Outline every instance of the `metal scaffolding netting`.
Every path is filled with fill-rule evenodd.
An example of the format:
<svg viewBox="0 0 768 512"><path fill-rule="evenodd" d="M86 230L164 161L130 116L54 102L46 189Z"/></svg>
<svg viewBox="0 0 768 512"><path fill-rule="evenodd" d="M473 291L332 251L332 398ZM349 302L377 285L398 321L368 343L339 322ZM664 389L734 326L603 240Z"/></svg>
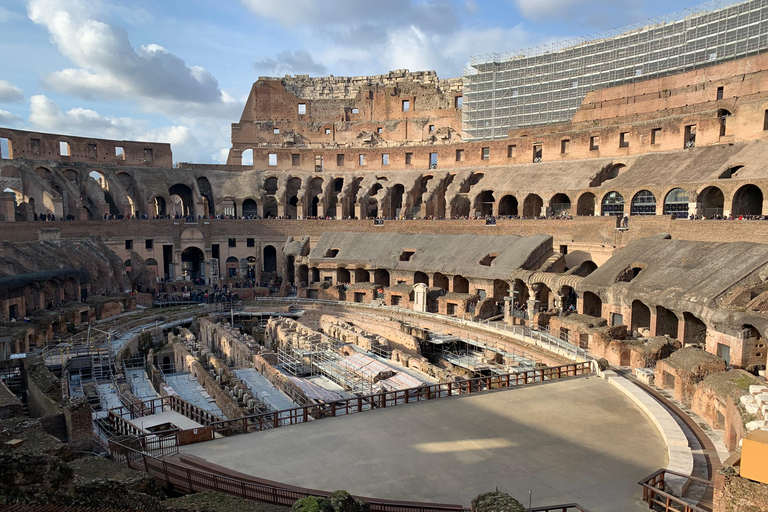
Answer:
<svg viewBox="0 0 768 512"><path fill-rule="evenodd" d="M720 1L708 3L635 26L618 29L588 38L574 39L511 53L481 55L472 57L464 72L463 113L464 132L472 139L491 139L508 137L508 129L570 121L589 91L672 75L768 51L768 0L749 0L745 2Z"/></svg>

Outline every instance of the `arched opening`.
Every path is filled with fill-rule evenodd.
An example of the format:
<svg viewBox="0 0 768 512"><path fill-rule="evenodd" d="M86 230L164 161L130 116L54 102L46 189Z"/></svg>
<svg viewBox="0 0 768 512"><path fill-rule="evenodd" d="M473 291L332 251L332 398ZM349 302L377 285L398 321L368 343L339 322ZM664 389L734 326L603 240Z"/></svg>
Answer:
<svg viewBox="0 0 768 512"><path fill-rule="evenodd" d="M656 336L662 336L666 335L676 339L678 336L678 331L679 319L675 313L661 306L657 306Z"/></svg>
<svg viewBox="0 0 768 512"><path fill-rule="evenodd" d="M238 277L239 263L239 259L233 256L229 256L226 261L226 274L228 278L234 278Z"/></svg>
<svg viewBox="0 0 768 512"><path fill-rule="evenodd" d="M233 198L227 198L222 200L221 205L220 211L221 215L233 217L237 214L236 204Z"/></svg>
<svg viewBox="0 0 768 512"><path fill-rule="evenodd" d="M476 197L475 203L474 212L479 213L479 215L484 217L493 215L493 208L495 203L495 199L492 191L483 191Z"/></svg>
<svg viewBox="0 0 768 512"><path fill-rule="evenodd" d="M755 326L748 324L741 325L741 336L743 339L743 352L746 356L746 360L742 362L741 366L745 367L749 372L756 373L758 369L765 368L767 360L766 352L766 343L759 331ZM730 353L727 362L730 365Z"/></svg>
<svg viewBox="0 0 768 512"><path fill-rule="evenodd" d="M413 279L414 284L417 284L422 283L428 286L429 286L429 278L427 274L423 272L417 270L414 274L414 281Z"/></svg>
<svg viewBox="0 0 768 512"><path fill-rule="evenodd" d="M498 301L503 300L503 298L509 295L510 286L509 282L504 280L496 279L493 282L493 298Z"/></svg>
<svg viewBox="0 0 768 512"><path fill-rule="evenodd" d="M499 207L498 211L500 216L513 216L515 217L519 215L518 210L518 201L515 196L510 195L506 195L501 198L499 203Z"/></svg>
<svg viewBox="0 0 768 512"><path fill-rule="evenodd" d="M471 205L469 199L464 195L459 195L454 198L453 203L453 217L469 217L470 213Z"/></svg>
<svg viewBox="0 0 768 512"><path fill-rule="evenodd" d="M707 328L705 323L694 315L688 312L683 312L684 328L684 338L683 342L684 346L691 345L696 345L704 349L706 348Z"/></svg>
<svg viewBox="0 0 768 512"><path fill-rule="evenodd" d="M201 197L205 198L205 204L207 204L207 211L200 212L201 214L206 216L211 215L215 215L214 198L211 185L208 179L204 177L197 178L197 183L198 187Z"/></svg>
<svg viewBox="0 0 768 512"><path fill-rule="evenodd" d="M389 272L385 269L374 269L374 283L378 285L387 287L390 286L390 276Z"/></svg>
<svg viewBox="0 0 768 512"><path fill-rule="evenodd" d="M538 299L539 301L539 310L544 312L549 311L550 305L551 291L549 287L542 283L539 283Z"/></svg>
<svg viewBox="0 0 768 512"><path fill-rule="evenodd" d="M318 268L316 267L312 267L311 270L312 282L319 282L320 280L320 273Z"/></svg>
<svg viewBox="0 0 768 512"><path fill-rule="evenodd" d="M368 270L360 268L356 268L354 272L355 272L355 282L357 283L366 282L370 282L370 274Z"/></svg>
<svg viewBox="0 0 768 512"><path fill-rule="evenodd" d="M637 192L632 199L630 213L632 215L655 215L656 211L656 199L654 194L648 190L642 190Z"/></svg>
<svg viewBox="0 0 768 512"><path fill-rule="evenodd" d="M323 178L315 177L310 181L308 193L309 203L307 206L307 210L306 215L312 217L317 217L319 214L319 210L318 206L320 203L320 197L322 193Z"/></svg>
<svg viewBox="0 0 768 512"><path fill-rule="evenodd" d="M601 216L624 216L624 199L622 195L616 191L612 191L605 195L601 204Z"/></svg>
<svg viewBox="0 0 768 512"><path fill-rule="evenodd" d="M258 209L256 201L252 199L248 198L243 201L242 206L242 215L245 217L254 217L252 218L258 217Z"/></svg>
<svg viewBox="0 0 768 512"><path fill-rule="evenodd" d="M683 216L687 217L689 212L689 196L688 192L681 188L675 188L670 191L667 194L664 201L664 215L668 215Z"/></svg>
<svg viewBox="0 0 768 512"><path fill-rule="evenodd" d="M123 217L115 202L110 192L104 189L104 198L109 207L109 211L110 215L117 217Z"/></svg>
<svg viewBox="0 0 768 512"><path fill-rule="evenodd" d="M80 299L78 291L78 283L76 279L72 277L70 277L65 280L63 287L64 295L64 301L77 301Z"/></svg>
<svg viewBox="0 0 768 512"><path fill-rule="evenodd" d="M708 186L699 194L699 198L697 204L700 215L702 215L707 218L712 218L723 214L724 202L724 196L722 191L718 187Z"/></svg>
<svg viewBox="0 0 768 512"><path fill-rule="evenodd" d="M169 213L167 213L166 202L162 196L158 196L153 199L154 213L155 216L165 216Z"/></svg>
<svg viewBox="0 0 768 512"><path fill-rule="evenodd" d="M277 272L277 261L276 250L274 246L270 245L266 245L263 250L263 272Z"/></svg>
<svg viewBox="0 0 768 512"><path fill-rule="evenodd" d="M581 195L577 201L577 216L594 216L595 214L596 197L592 192L588 192Z"/></svg>
<svg viewBox="0 0 768 512"><path fill-rule="evenodd" d="M732 115L731 112L725 109L718 109L717 114L720 127L719 136L722 137L726 135L726 131L727 119Z"/></svg>
<svg viewBox="0 0 768 512"><path fill-rule="evenodd" d="M391 188L390 197L391 202L389 216L394 218L405 217L406 213L403 209L403 204L404 186L401 184L396 184Z"/></svg>
<svg viewBox="0 0 768 512"><path fill-rule="evenodd" d="M631 329L634 331L639 331L645 329L650 329L651 321L651 313L650 308L640 301L635 299L632 303Z"/></svg>
<svg viewBox="0 0 768 512"><path fill-rule="evenodd" d="M204 259L204 253L199 247L188 247L181 253L182 269L182 276L187 280L197 279L201 277L201 270Z"/></svg>
<svg viewBox="0 0 768 512"><path fill-rule="evenodd" d="M598 295L592 292L585 291L583 297L583 314L599 318L602 317L602 301Z"/></svg>
<svg viewBox="0 0 768 512"><path fill-rule="evenodd" d="M453 276L453 292L458 293L469 293L469 283L467 279L460 275Z"/></svg>
<svg viewBox="0 0 768 512"><path fill-rule="evenodd" d="M268 196L265 198L264 209L264 218L276 218L278 215L278 206L277 201L275 196Z"/></svg>
<svg viewBox="0 0 768 512"><path fill-rule="evenodd" d="M737 216L752 215L757 216L762 215L763 198L763 194L760 188L752 184L747 184L738 189L734 195L732 205L732 215Z"/></svg>
<svg viewBox="0 0 768 512"><path fill-rule="evenodd" d="M304 286L308 285L309 279L309 269L307 265L301 264L298 268L298 284Z"/></svg>
<svg viewBox="0 0 768 512"><path fill-rule="evenodd" d="M172 196L176 196L181 200L180 207L181 213L176 212L182 216L189 216L195 214L192 189L188 186L184 184L175 184L169 188L169 194ZM176 206L180 206L178 202Z"/></svg>
<svg viewBox="0 0 768 512"><path fill-rule="evenodd" d="M250 148L245 150L241 151L241 165L248 166L253 166L253 149Z"/></svg>
<svg viewBox="0 0 768 512"><path fill-rule="evenodd" d="M258 261L255 256L250 256L246 258L246 266L247 276L244 276L248 279L255 279L257 274L257 267Z"/></svg>
<svg viewBox="0 0 768 512"><path fill-rule="evenodd" d="M540 217L542 213L543 201L541 197L535 194L530 194L524 199L523 212L523 216L526 218L536 218Z"/></svg>
<svg viewBox="0 0 768 512"><path fill-rule="evenodd" d="M286 217L293 219L297 218L298 210L298 193L301 187L302 182L300 178L294 177L288 180L286 187L286 198L285 213Z"/></svg>
<svg viewBox="0 0 768 512"><path fill-rule="evenodd" d="M549 207L550 205L551 214L556 217L564 216L570 213L571 205L571 200L566 194L562 193L556 193L550 200Z"/></svg>
<svg viewBox="0 0 768 512"><path fill-rule="evenodd" d="M440 288L446 291L449 289L449 281L448 277L441 273L436 272L433 277L433 282L432 286L435 287Z"/></svg>
<svg viewBox="0 0 768 512"><path fill-rule="evenodd" d="M718 176L718 179L729 179L737 175L738 171L745 167L742 165L737 165L728 168L722 173Z"/></svg>
<svg viewBox="0 0 768 512"><path fill-rule="evenodd" d="M351 282L351 278L350 271L345 268L337 268L336 276L338 284L347 284Z"/></svg>
<svg viewBox="0 0 768 512"><path fill-rule="evenodd" d="M145 262L146 267L153 272L153 276L156 277L159 275L158 272L158 263L156 259L152 258L148 258Z"/></svg>
<svg viewBox="0 0 768 512"><path fill-rule="evenodd" d="M89 178L93 179L98 184L100 188L107 190L108 186L107 182L103 174L98 171L94 170L89 173Z"/></svg>
<svg viewBox="0 0 768 512"><path fill-rule="evenodd" d="M573 273L573 274L578 276L585 277L589 275L597 269L597 265L591 260L587 260L582 262L579 266Z"/></svg>
<svg viewBox="0 0 768 512"><path fill-rule="evenodd" d="M644 267L641 263L637 265L633 265L628 267L618 274L615 282L630 282L636 277L637 277Z"/></svg>

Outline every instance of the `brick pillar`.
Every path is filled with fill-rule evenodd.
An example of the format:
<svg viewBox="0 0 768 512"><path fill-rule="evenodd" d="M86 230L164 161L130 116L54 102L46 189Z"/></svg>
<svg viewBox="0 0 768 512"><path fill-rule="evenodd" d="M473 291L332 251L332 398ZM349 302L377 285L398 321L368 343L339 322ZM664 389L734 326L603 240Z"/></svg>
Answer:
<svg viewBox="0 0 768 512"><path fill-rule="evenodd" d="M89 451L93 449L93 439L91 409L87 401L83 398L70 398L64 405L64 413L68 443L73 450Z"/></svg>
<svg viewBox="0 0 768 512"><path fill-rule="evenodd" d="M651 336L657 336L657 322L658 318L657 315L657 311L655 307L649 307L650 311L650 322L649 329Z"/></svg>
<svg viewBox="0 0 768 512"><path fill-rule="evenodd" d="M685 323L684 316L682 313L678 318L678 335L677 339L681 341L680 342L684 344L685 334L686 328Z"/></svg>

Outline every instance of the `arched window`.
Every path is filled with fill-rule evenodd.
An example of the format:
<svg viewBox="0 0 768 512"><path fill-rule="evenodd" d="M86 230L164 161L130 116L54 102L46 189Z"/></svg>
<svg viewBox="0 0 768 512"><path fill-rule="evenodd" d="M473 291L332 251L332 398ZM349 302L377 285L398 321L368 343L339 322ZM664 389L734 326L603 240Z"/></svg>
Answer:
<svg viewBox="0 0 768 512"><path fill-rule="evenodd" d="M615 191L607 193L603 199L601 213L604 216L623 216L624 212L624 199L622 195Z"/></svg>
<svg viewBox="0 0 768 512"><path fill-rule="evenodd" d="M664 215L677 214L683 213L687 216L689 209L689 195L683 188L674 188L666 196L664 202Z"/></svg>
<svg viewBox="0 0 768 512"><path fill-rule="evenodd" d="M631 205L631 215L655 215L656 211L656 199L653 193L647 190L641 190L633 197Z"/></svg>

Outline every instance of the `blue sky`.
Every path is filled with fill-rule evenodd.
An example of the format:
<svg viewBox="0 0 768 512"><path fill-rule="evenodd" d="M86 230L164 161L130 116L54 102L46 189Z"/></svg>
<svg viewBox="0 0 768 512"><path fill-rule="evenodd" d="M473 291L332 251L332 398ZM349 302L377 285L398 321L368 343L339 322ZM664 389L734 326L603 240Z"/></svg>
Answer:
<svg viewBox="0 0 768 512"><path fill-rule="evenodd" d="M372 2L353 0L1 0L0 9L0 126L82 136L172 142L175 162L222 163L229 146L230 124L238 120L251 85L258 77L292 74L352 76L384 73L392 69L435 69L441 78L458 76L471 55L515 50L577 36L589 35L694 6L698 2L643 0L393 0Z"/></svg>

